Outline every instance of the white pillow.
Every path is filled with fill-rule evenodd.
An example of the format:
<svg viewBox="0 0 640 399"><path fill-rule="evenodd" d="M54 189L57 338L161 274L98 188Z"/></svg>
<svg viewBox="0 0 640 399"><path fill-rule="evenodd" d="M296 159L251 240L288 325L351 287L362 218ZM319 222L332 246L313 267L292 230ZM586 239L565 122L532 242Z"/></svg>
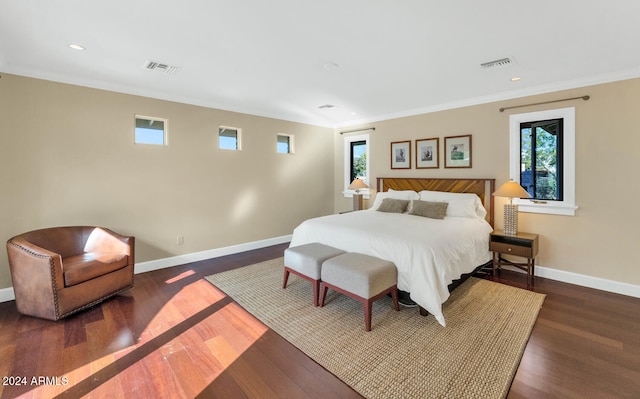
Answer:
<svg viewBox="0 0 640 399"><path fill-rule="evenodd" d="M484 219L487 213L478 195L471 193L457 193L434 191L424 190L419 193L420 200L424 201L447 202L448 204L446 215L451 216L473 218L479 218Z"/></svg>
<svg viewBox="0 0 640 399"><path fill-rule="evenodd" d="M377 210L385 198L391 198L396 199L407 200L411 201L419 199L419 194L412 190L403 190L399 191L390 189L386 192L380 192L376 194L375 199L373 205L368 209L373 210ZM410 202L407 212L411 210L411 204Z"/></svg>

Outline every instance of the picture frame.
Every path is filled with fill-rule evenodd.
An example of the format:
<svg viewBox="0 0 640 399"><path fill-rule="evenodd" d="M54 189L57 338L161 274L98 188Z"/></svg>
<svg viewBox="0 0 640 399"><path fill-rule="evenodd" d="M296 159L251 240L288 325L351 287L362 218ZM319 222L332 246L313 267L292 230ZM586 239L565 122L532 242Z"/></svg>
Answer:
<svg viewBox="0 0 640 399"><path fill-rule="evenodd" d="M439 168L439 138L429 138L425 139L420 139L415 142L415 154L416 169L422 169Z"/></svg>
<svg viewBox="0 0 640 399"><path fill-rule="evenodd" d="M411 141L409 140L405 141L392 142L390 151L391 161L391 169L411 169Z"/></svg>
<svg viewBox="0 0 640 399"><path fill-rule="evenodd" d="M472 168L472 136L470 133L469 135L451 136L444 138L444 146L445 168Z"/></svg>

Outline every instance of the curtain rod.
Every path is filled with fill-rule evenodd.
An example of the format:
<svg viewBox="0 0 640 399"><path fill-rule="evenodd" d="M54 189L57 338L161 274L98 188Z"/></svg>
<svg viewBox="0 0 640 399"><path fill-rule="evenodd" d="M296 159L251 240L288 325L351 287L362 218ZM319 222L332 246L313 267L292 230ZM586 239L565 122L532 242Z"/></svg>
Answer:
<svg viewBox="0 0 640 399"><path fill-rule="evenodd" d="M357 129L352 130L342 131L340 133L341 135L346 133L350 133L364 131L371 130L375 130L375 127L371 127L367 128Z"/></svg>
<svg viewBox="0 0 640 399"><path fill-rule="evenodd" d="M590 99L590 95L586 95L584 96L576 97L564 99L554 100L543 102L528 104L514 106L501 108L500 107L499 111L502 112L509 109L519 108L524 107L538 105L547 104L551 103L567 101L579 99L582 99L586 101Z"/></svg>

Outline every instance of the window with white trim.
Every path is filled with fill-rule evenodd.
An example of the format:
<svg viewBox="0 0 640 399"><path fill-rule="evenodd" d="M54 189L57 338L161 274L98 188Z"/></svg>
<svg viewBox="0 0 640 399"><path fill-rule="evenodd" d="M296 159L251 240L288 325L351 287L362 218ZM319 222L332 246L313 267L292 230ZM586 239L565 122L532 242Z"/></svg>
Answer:
<svg viewBox="0 0 640 399"><path fill-rule="evenodd" d="M356 190L349 190L348 187L354 179L359 178L363 180L367 185L371 185L369 173L370 169L369 144L369 134L363 134L365 135L347 136L344 140L344 197L351 197ZM369 198L369 189L361 189L360 192L363 193L365 198Z"/></svg>
<svg viewBox="0 0 640 399"><path fill-rule="evenodd" d="M519 211L526 212L566 215L574 215L577 208L575 204L575 107L512 115L510 115L510 179L519 182L530 195L531 199L514 199L519 205Z"/></svg>
<svg viewBox="0 0 640 399"><path fill-rule="evenodd" d="M219 126L219 149L232 150L241 150L241 129L233 127L223 126Z"/></svg>
<svg viewBox="0 0 640 399"><path fill-rule="evenodd" d="M277 147L276 148L278 153L290 154L294 154L294 136L290 135L282 134L278 133L276 143Z"/></svg>
<svg viewBox="0 0 640 399"><path fill-rule="evenodd" d="M167 144L167 119L135 115L135 125L134 140L135 144L142 144L165 145Z"/></svg>

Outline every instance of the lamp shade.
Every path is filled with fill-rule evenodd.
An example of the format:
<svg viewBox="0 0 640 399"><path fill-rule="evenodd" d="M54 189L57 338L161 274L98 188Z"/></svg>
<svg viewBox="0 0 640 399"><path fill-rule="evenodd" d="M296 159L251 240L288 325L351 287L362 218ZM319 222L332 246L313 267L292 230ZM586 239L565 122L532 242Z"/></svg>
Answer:
<svg viewBox="0 0 640 399"><path fill-rule="evenodd" d="M348 188L349 189L353 190L357 190L361 189L368 188L368 185L362 180L358 178L355 178L351 183Z"/></svg>
<svg viewBox="0 0 640 399"><path fill-rule="evenodd" d="M494 196L514 198L530 198L529 193L517 182L510 180L498 188L493 194Z"/></svg>

